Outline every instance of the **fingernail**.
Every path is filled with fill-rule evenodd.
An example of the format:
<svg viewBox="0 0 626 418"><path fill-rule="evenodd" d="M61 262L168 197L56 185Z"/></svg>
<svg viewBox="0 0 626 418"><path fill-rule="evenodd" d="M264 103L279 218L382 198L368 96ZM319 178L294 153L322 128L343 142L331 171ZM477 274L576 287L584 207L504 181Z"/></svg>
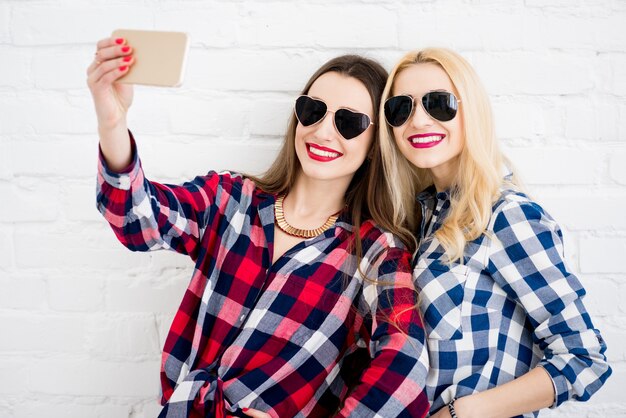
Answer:
<svg viewBox="0 0 626 418"><path fill-rule="evenodd" d="M127 56L123 58L123 61L126 62L130 62L132 60L132 56Z"/></svg>
<svg viewBox="0 0 626 418"><path fill-rule="evenodd" d="M123 44L124 40L123 38L117 38L116 40L115 38L115 43L119 45Z"/></svg>
<svg viewBox="0 0 626 418"><path fill-rule="evenodd" d="M128 66L120 66L119 69L122 73L123 72L127 70Z"/></svg>
<svg viewBox="0 0 626 418"><path fill-rule="evenodd" d="M250 409L248 408L243 408L242 411L244 412L246 412Z"/></svg>
<svg viewBox="0 0 626 418"><path fill-rule="evenodd" d="M122 52L126 52L130 51L130 47L129 46L125 46L123 47L122 48Z"/></svg>

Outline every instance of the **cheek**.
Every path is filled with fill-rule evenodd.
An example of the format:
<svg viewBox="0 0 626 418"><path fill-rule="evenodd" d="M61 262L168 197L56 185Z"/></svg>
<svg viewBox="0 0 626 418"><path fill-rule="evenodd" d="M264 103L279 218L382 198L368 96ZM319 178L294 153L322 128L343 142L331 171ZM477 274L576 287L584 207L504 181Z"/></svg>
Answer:
<svg viewBox="0 0 626 418"><path fill-rule="evenodd" d="M363 148L365 155L369 154L374 146L374 136L373 131L367 133L366 141L364 141L364 144Z"/></svg>
<svg viewBox="0 0 626 418"><path fill-rule="evenodd" d="M303 132L304 128L301 124L298 123L296 127L295 134L295 138L298 139L302 137L303 136Z"/></svg>
<svg viewBox="0 0 626 418"><path fill-rule="evenodd" d="M393 137L397 144L400 145L403 135L403 129L402 127L394 128L396 127L392 128Z"/></svg>
<svg viewBox="0 0 626 418"><path fill-rule="evenodd" d="M458 145L461 149L464 146L465 142L464 126L461 118L459 118L458 121L451 126L451 133L458 143Z"/></svg>
<svg viewBox="0 0 626 418"><path fill-rule="evenodd" d="M343 148L342 152L346 153L352 161L356 162L358 161L365 160L373 145L372 137L371 135L368 137L358 137L347 141L342 138L341 148Z"/></svg>
<svg viewBox="0 0 626 418"><path fill-rule="evenodd" d="M296 128L294 138L296 147L298 147L302 145L305 140L305 138L309 133L310 128L304 127L300 124L298 124Z"/></svg>
<svg viewBox="0 0 626 418"><path fill-rule="evenodd" d="M363 143L363 149L365 149L365 152L368 152L374 143L374 129L370 130L365 133L365 137Z"/></svg>

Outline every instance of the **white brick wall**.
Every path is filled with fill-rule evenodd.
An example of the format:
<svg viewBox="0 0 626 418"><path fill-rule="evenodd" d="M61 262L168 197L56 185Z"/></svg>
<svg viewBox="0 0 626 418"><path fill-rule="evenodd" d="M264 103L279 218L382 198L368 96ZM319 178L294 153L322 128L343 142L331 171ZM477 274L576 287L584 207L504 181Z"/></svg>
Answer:
<svg viewBox="0 0 626 418"><path fill-rule="evenodd" d="M615 374L591 402L566 405L558 411L547 411L543 417L626 417L626 347L626 281L626 71L626 0L391 0L303 1L147 0L140 2L111 2L103 0L0 0L0 290L0 418L62 417L151 418L157 415L159 354L172 317L191 274L191 263L184 257L169 253L135 254L122 248L95 209L94 194L97 142L94 113L85 82L85 69L91 60L96 41L119 27L188 31L193 39L185 83L180 89L137 88L129 122L136 133L145 169L155 180L178 182L215 168L261 172L274 157L291 108L291 100L311 73L328 58L346 52L358 52L381 60L388 69L406 50L431 45L452 47L466 56L478 69L493 99L499 135L530 189L564 227L568 262L588 289L587 305L607 341Z"/></svg>

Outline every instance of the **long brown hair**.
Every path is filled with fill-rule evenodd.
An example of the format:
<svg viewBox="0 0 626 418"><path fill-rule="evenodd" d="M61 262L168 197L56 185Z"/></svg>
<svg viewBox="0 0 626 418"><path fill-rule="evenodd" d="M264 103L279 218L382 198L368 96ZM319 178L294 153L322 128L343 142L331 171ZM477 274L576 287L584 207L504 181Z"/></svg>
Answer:
<svg viewBox="0 0 626 418"><path fill-rule="evenodd" d="M355 78L365 86L371 98L374 111L373 120L374 134L369 156L355 174L346 192L344 199L355 229L354 238L357 257L362 257L362 248L360 232L361 223L372 218L377 224L398 236L409 246L412 241L403 239L403 235L397 234L387 206L389 200L384 178L379 174L383 172L380 160L379 124L377 122L379 118L380 102L387 77L387 71L376 61L361 56L349 54L334 58L322 65L310 78L300 94L308 94L313 83L322 75L329 72L335 72L345 76ZM267 171L259 177L249 176L264 191L275 194L288 194L295 183L297 175L301 167L295 151L295 134L298 121L293 113L290 118L284 141L276 159Z"/></svg>

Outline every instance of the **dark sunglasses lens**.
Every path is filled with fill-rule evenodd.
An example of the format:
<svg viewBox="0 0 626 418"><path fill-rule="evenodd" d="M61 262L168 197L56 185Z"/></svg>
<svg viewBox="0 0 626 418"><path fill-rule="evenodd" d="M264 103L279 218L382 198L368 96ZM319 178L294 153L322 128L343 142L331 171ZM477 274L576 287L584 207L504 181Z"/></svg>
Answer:
<svg viewBox="0 0 626 418"><path fill-rule="evenodd" d="M388 99L385 103L384 107L385 117L390 126L397 127L403 125L409 118L412 112L413 99L408 96L396 96Z"/></svg>
<svg viewBox="0 0 626 418"><path fill-rule="evenodd" d="M444 122L452 120L456 115L458 107L458 103L456 97L452 94L448 92L430 92L423 96L422 103L425 110L435 119L439 121Z"/></svg>
<svg viewBox="0 0 626 418"><path fill-rule="evenodd" d="M296 115L300 123L304 126L310 126L320 121L326 114L327 109L325 103L307 96L301 96L296 100L295 111Z"/></svg>
<svg viewBox="0 0 626 418"><path fill-rule="evenodd" d="M369 127L370 123L369 116L361 113L355 112L345 109L340 109L335 112L335 125L339 133L347 140L354 138L364 132Z"/></svg>

